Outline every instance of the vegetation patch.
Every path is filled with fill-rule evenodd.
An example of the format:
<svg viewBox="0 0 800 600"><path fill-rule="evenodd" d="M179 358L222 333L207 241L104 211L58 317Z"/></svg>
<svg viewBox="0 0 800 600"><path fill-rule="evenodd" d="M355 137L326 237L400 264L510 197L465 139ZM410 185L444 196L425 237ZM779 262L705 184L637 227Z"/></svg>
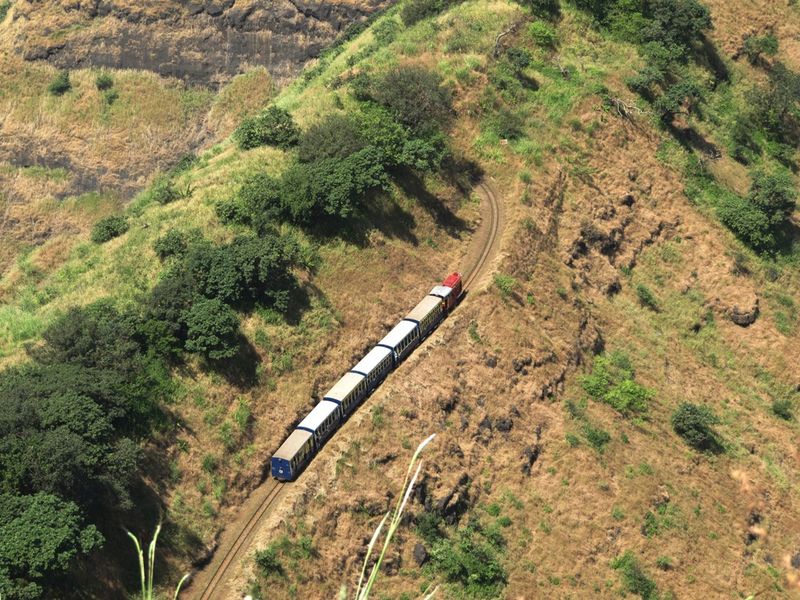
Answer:
<svg viewBox="0 0 800 600"><path fill-rule="evenodd" d="M615 351L595 358L591 374L583 377L581 383L585 392L595 400L606 403L625 416L641 416L647 413L649 402L656 396L653 391L641 385L635 381L635 373L628 357L623 352Z"/></svg>

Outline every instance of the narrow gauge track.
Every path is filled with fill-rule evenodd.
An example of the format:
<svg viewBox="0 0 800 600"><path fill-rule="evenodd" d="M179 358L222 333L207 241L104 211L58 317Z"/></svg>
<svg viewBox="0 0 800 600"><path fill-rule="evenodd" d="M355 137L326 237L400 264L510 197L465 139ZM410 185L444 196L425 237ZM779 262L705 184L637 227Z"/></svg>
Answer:
<svg viewBox="0 0 800 600"><path fill-rule="evenodd" d="M267 488L265 497L252 511L249 517L226 549L219 548L221 560L216 561L217 556L214 556L208 566L209 572L206 576L206 582L198 596L194 600L225 600L218 591L226 577L227 571L246 550L248 542L258 524L275 502L279 495L284 483L270 478L265 484ZM464 278L464 289L467 290L483 272L487 263L499 241L498 236L501 225L501 208L493 189L489 184L482 182L477 185L489 205L487 214L489 218L488 231L485 235L483 246L479 255L473 264L466 265L467 274Z"/></svg>

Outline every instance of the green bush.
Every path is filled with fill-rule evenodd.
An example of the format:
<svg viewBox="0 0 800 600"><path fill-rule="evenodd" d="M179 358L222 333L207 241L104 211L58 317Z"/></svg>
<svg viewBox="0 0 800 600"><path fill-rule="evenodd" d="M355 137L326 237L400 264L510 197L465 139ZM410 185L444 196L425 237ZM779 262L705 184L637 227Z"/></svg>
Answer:
<svg viewBox="0 0 800 600"><path fill-rule="evenodd" d="M634 554L630 551L626 551L625 553L614 560L611 565L613 569L620 571L624 588L626 592L637 594L644 600L658 600L659 595L657 587L655 583L647 574L640 565Z"/></svg>
<svg viewBox="0 0 800 600"><path fill-rule="evenodd" d="M358 122L351 116L338 113L333 113L301 134L298 146L298 160L307 163L329 158L345 158L367 146L367 142Z"/></svg>
<svg viewBox="0 0 800 600"><path fill-rule="evenodd" d="M410 0L403 4L400 13L403 23L407 26L411 26L422 20L440 13L450 5L454 3L452 0Z"/></svg>
<svg viewBox="0 0 800 600"><path fill-rule="evenodd" d="M48 90L51 95L57 96L61 96L70 90L72 87L68 71L65 70L58 73L48 86Z"/></svg>
<svg viewBox="0 0 800 600"><path fill-rule="evenodd" d="M550 19L555 19L559 17L561 13L560 0L519 0L519 3L530 10L536 17Z"/></svg>
<svg viewBox="0 0 800 600"><path fill-rule="evenodd" d="M11 0L2 0L0 3L0 24L4 21L11 7Z"/></svg>
<svg viewBox="0 0 800 600"><path fill-rule="evenodd" d="M593 399L604 402L610 405L616 410L626 416L641 415L647 412L649 402L655 397L653 391L639 384L634 380L635 374L626 355L618 352L613 352L609 354L596 357L591 374L584 376L581 380L582 387Z"/></svg>
<svg viewBox="0 0 800 600"><path fill-rule="evenodd" d="M185 346L187 351L197 353L209 359L216 360L226 359L235 356L238 350L239 324L238 318L232 309L218 299L201 299L196 301L186 315L187 337Z"/></svg>
<svg viewBox="0 0 800 600"><path fill-rule="evenodd" d="M264 145L269 145L284 149L288 149L296 144L299 138L300 132L292 117L287 111L276 106L271 106L261 114L244 120L232 135L241 149L250 149Z"/></svg>
<svg viewBox="0 0 800 600"><path fill-rule="evenodd" d="M494 275L494 281L495 285L499 291L502 298L506 300L510 298L518 285L518 281L512 276L499 273Z"/></svg>
<svg viewBox="0 0 800 600"><path fill-rule="evenodd" d="M791 176L784 171L767 172L758 170L753 173L753 182L746 200L732 194L725 197L718 207L718 217L738 237L749 246L759 251L766 251L774 249L783 228L790 222L791 216L796 206L796 194Z"/></svg>
<svg viewBox="0 0 800 600"><path fill-rule="evenodd" d="M772 402L772 412L778 417L787 421L791 421L793 418L793 404L791 400L787 398L788 399L777 399Z"/></svg>
<svg viewBox="0 0 800 600"><path fill-rule="evenodd" d="M162 261L170 257L180 257L184 256L188 248L188 237L186 233L177 230L171 229L167 233L156 240L154 244L154 250L158 256Z"/></svg>
<svg viewBox="0 0 800 600"><path fill-rule="evenodd" d="M103 537L93 525L83 526L83 520L77 505L49 494L19 495L0 493L0 592L5 598L33 600L42 596L46 590L54 590L59 577L66 573L78 555L86 555L103 544Z"/></svg>
<svg viewBox="0 0 800 600"><path fill-rule="evenodd" d="M255 553L255 563L263 577L268 579L275 576L283 576L285 572L284 568L278 556L277 550L272 544L266 548Z"/></svg>
<svg viewBox="0 0 800 600"><path fill-rule="evenodd" d="M386 46L394 41L401 29L401 26L399 22L393 18L388 18L372 26L372 32L376 43L380 46Z"/></svg>
<svg viewBox="0 0 800 600"><path fill-rule="evenodd" d="M558 39L556 30L552 25L543 21L535 21L528 26L528 35L537 46L547 49L554 49L557 45Z"/></svg>
<svg viewBox="0 0 800 600"><path fill-rule="evenodd" d="M117 90L113 89L107 89L102 92L102 100L106 106L110 106L119 98L119 94Z"/></svg>
<svg viewBox="0 0 800 600"><path fill-rule="evenodd" d="M155 180L151 186L150 191L150 195L153 200L161 205L165 205L179 199L181 197L181 193L176 188L171 178L167 175L160 175Z"/></svg>
<svg viewBox="0 0 800 600"><path fill-rule="evenodd" d="M658 312L659 308L658 302L652 291L645 285L640 283L635 288L637 297L641 305L654 311Z"/></svg>
<svg viewBox="0 0 800 600"><path fill-rule="evenodd" d="M377 102L386 108L402 124L408 127L416 134L424 135L439 129L451 120L453 113L451 91L443 85L442 77L436 72L417 65L397 66L376 77L371 93Z"/></svg>
<svg viewBox="0 0 800 600"><path fill-rule="evenodd" d="M601 453L604 451L605 447L611 440L610 434L606 431L600 428L595 427L587 422L583 428L583 432L589 445L593 447L597 451Z"/></svg>
<svg viewBox="0 0 800 600"><path fill-rule="evenodd" d="M128 231L129 225L127 217L123 215L104 217L93 226L91 233L91 240L95 243L99 244L104 243L123 234Z"/></svg>
<svg viewBox="0 0 800 600"><path fill-rule="evenodd" d="M96 87L99 91L103 91L108 90L113 87L114 81L110 74L106 73L100 73L96 78L95 83Z"/></svg>
<svg viewBox="0 0 800 600"><path fill-rule="evenodd" d="M499 596L507 581L507 575L499 557L505 542L499 532L488 529L473 521L467 526L457 530L452 538L441 539L431 547L431 562L434 569L442 575L447 582L461 586L468 597L491 599Z"/></svg>
<svg viewBox="0 0 800 600"><path fill-rule="evenodd" d="M763 56L761 55L774 56L778 53L779 41L773 34L769 33L762 36L751 36L745 39L744 46L744 52L751 64L757 64Z"/></svg>
<svg viewBox="0 0 800 600"><path fill-rule="evenodd" d="M719 445L717 434L712 427L720 422L711 408L705 405L699 405L683 402L674 413L671 420L674 431L679 435L691 446L699 450L715 450Z"/></svg>

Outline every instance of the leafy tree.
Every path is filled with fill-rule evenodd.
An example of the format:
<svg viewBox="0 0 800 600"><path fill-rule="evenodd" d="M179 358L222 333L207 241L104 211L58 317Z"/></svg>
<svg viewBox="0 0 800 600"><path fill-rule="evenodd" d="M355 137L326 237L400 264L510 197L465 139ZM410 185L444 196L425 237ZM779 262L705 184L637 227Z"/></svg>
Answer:
<svg viewBox="0 0 800 600"><path fill-rule="evenodd" d="M759 86L747 94L747 101L753 108L753 115L756 120L774 139L789 143L795 143L798 135L798 122L800 118L800 110L797 105L800 101L800 76L781 63L776 63L769 72L769 78L766 86Z"/></svg>
<svg viewBox="0 0 800 600"><path fill-rule="evenodd" d="M440 13L450 5L454 3L452 0L410 0L403 4L400 14L401 18L406 26L411 26L422 20Z"/></svg>
<svg viewBox="0 0 800 600"><path fill-rule="evenodd" d="M372 95L377 102L388 109L391 114L402 124L407 126L416 134L424 134L438 129L442 124L446 124L452 117L452 93L444 86L440 74L419 65L403 65L389 70L376 78L371 90Z"/></svg>
<svg viewBox="0 0 800 600"><path fill-rule="evenodd" d="M187 257L179 265L172 269L155 285L145 303L144 311L145 315L141 330L148 341L148 347L161 356L176 358L186 338L187 330L184 316L200 292L200 286L193 273L184 269Z"/></svg>
<svg viewBox="0 0 800 600"><path fill-rule="evenodd" d="M196 302L186 315L187 331L186 349L213 360L232 358L236 353L238 348L239 321L232 309L218 299L201 299Z"/></svg>
<svg viewBox="0 0 800 600"><path fill-rule="evenodd" d="M48 87L49 93L54 96L62 96L72 88L72 86L69 75L69 72L65 70L58 73L56 77L51 82Z"/></svg>
<svg viewBox="0 0 800 600"><path fill-rule="evenodd" d="M239 190L236 199L226 204L226 213L230 221L253 226L258 231L263 231L275 223L284 211L285 205L282 199L282 182L263 172L254 174L246 179Z"/></svg>
<svg viewBox="0 0 800 600"><path fill-rule="evenodd" d="M734 194L730 194L723 197L717 209L718 215L722 223L747 245L759 251L767 251L775 247L776 239L773 233L767 216L752 203Z"/></svg>
<svg viewBox="0 0 800 600"><path fill-rule="evenodd" d="M366 147L367 142L357 121L349 115L334 113L311 127L301 135L298 147L298 160L307 163L329 158L345 158Z"/></svg>
<svg viewBox="0 0 800 600"><path fill-rule="evenodd" d="M644 29L643 36L646 41L652 41L661 43L666 46L676 46L682 48L684 53L689 51L693 43L701 39L704 32L713 27L709 9L697 0L645 0L645 15L651 19L650 24Z"/></svg>
<svg viewBox="0 0 800 600"><path fill-rule="evenodd" d="M250 149L264 145L269 145L284 149L288 149L296 144L299 138L299 130L292 117L287 111L276 106L271 106L262 113L244 120L232 135L242 149Z"/></svg>
<svg viewBox="0 0 800 600"><path fill-rule="evenodd" d="M684 402L678 408L673 415L671 420L673 428L677 434L684 438L687 443L698 450L712 450L719 446L717 435L712 427L720 422L712 409L705 405L698 405Z"/></svg>
<svg viewBox="0 0 800 600"><path fill-rule="evenodd" d="M745 39L743 50L748 59L751 64L758 64L761 60L763 55L774 56L778 53L779 41L772 33L761 36L750 36Z"/></svg>
<svg viewBox="0 0 800 600"><path fill-rule="evenodd" d="M102 219L96 223L92 229L91 236L91 240L98 244L104 243L123 234L128 231L129 225L127 217L122 214L117 216L110 216Z"/></svg>
<svg viewBox="0 0 800 600"><path fill-rule="evenodd" d="M175 229L170 229L168 232L156 240L153 247L156 254L162 261L172 257L180 257L184 256L188 249L188 237L186 233Z"/></svg>
<svg viewBox="0 0 800 600"><path fill-rule="evenodd" d="M774 228L783 226L789 221L795 209L797 194L792 177L787 171L770 172L758 170L753 173L753 181L747 199L764 214L770 226Z"/></svg>
<svg viewBox="0 0 800 600"><path fill-rule="evenodd" d="M50 494L17 495L0 492L0 595L11 600L33 600L42 596L45 590L52 587L59 576L67 572L76 556L89 553L103 544L103 537L93 525L83 526L79 508L73 503L64 501Z"/></svg>

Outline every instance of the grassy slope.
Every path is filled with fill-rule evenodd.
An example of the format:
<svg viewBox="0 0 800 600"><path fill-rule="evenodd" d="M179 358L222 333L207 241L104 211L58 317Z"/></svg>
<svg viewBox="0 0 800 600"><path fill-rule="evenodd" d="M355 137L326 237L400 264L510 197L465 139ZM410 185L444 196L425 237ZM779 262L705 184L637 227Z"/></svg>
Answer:
<svg viewBox="0 0 800 600"><path fill-rule="evenodd" d="M391 46L368 52L370 31L353 41L310 82L292 85L277 100L306 125L350 98L332 84L358 52L363 66L384 67L396 61L422 62L441 71L456 90L458 122L453 132L457 148L478 158L506 199L509 217L502 270L516 277L515 295L505 300L493 289L476 294L417 357L385 386L317 459L264 536L311 537L319 557L294 553L288 577L270 581L275 597L330 597L357 569L356 552L376 523L365 508L399 484L404 461L389 459L378 478L375 461L393 453L402 456L425 432L443 432L429 456L429 488L437 499L450 489L453 478L466 471L473 480L471 496L480 507L497 503L514 524L506 533L509 597L539 589L543 596L613 595L620 587L609 560L632 548L660 587L682 597L702 597L786 586L798 510L796 424L779 421L768 410L773 396L783 397L798 380L791 358L799 334L790 305L778 295L798 298L797 265L788 257L774 283L765 277L769 266L749 254L753 276L743 279L730 276L731 253L743 250L707 211L696 211L681 193L681 149L662 162L670 142L643 117L632 125L603 110L594 88L601 83L628 99L622 80L637 61L635 49L597 35L583 16L568 10L558 28L560 46L556 52L535 50L523 27L508 42L533 49L535 61L526 72L540 87L504 104L488 87L494 61L490 56L497 34L525 15L513 3L474 0L403 32ZM245 391L189 366L180 376L185 393L174 408L185 425L169 455L172 475L161 483L180 531L206 541L220 522L217 514L257 480L267 455L281 441L286 425L364 349L364 330L372 340L417 300L418 292L454 265L466 242L445 232L415 203L396 190L392 203L413 226L396 230L396 215L377 222L366 245L326 240L312 306L296 327L256 312L243 324L261 359L259 387ZM128 234L103 246L53 241L24 256L5 277L1 355L7 363L22 358L21 345L66 307L110 295L122 303L133 301L154 280L159 268L151 243L170 227L198 228L213 240L227 239L234 232L218 225L212 203L233 193L244 175L255 168L279 171L285 155L266 148L243 153L225 141L204 153L199 166L182 177L196 188L192 197L164 208L140 202ZM589 402L584 418L612 433L612 441L601 456L582 442L573 448L564 435L582 436L582 425L561 408L561 398L580 402L583 395L575 377L573 348L581 343L583 317L602 331L607 347L628 351L641 381L657 392L647 421L623 421L609 407ZM592 253L583 270L563 264L583 220L634 187L638 202L616 263ZM696 456L670 430L668 416L682 399L710 403L722 416L727 452L712 458ZM761 320L745 331L728 322L713 301L743 287L763 296ZM420 576L409 554L417 538L406 531L398 547L402 568L381 586L389 592L417 592ZM675 524L649 539L641 535L642 516L665 491L676 508ZM498 102L524 118L523 135L505 144L494 117ZM530 479L520 474L521 450L534 443L536 427L542 426L542 453ZM428 182L470 224L476 210L439 181ZM664 310L657 314L639 306L633 289L638 282L653 288ZM484 416L514 419L510 433L488 435L478 426ZM752 509L761 512L766 533L748 547L743 542ZM560 169L567 176L561 208L545 201ZM673 233L644 244L659 222L682 218ZM528 376L515 373L511 360L529 355L537 359ZM602 291L605 278L620 277L623 292L609 299ZM675 568L657 571L656 556L673 556ZM634 253L637 260L629 280L618 269ZM192 545L175 536L171 548L180 555ZM556 400L540 401L543 388L563 392ZM70 250L66 263L54 258L60 243ZM489 355L500 358L497 368L486 366ZM640 172L636 184L628 178L632 168ZM456 409L441 408L455 395ZM457 357L440 342L460 349ZM714 322L702 321L710 307ZM320 577L304 577L313 567Z"/></svg>
<svg viewBox="0 0 800 600"><path fill-rule="evenodd" d="M470 476L475 516L491 520L486 509L495 503L513 522L506 535L507 597L613 597L624 587L611 559L631 549L660 590L684 598L745 596L762 590L777 597L791 596L798 574L789 559L798 551L791 533L798 528L797 421L783 422L770 411L774 399L797 399L798 371L793 358L798 338L796 306L799 288L796 254L765 262L745 249L715 219L713 205L691 204L683 193L682 173L688 155L644 115L630 122L603 108L595 89L601 82L615 95L636 103L622 82L638 63L635 49L595 33L584 16L568 10L558 28L560 44L556 52L535 50L523 27L508 43L533 49L535 62L526 71L540 86L505 106L525 119L523 135L506 143L497 132L496 91L486 92L494 61L487 57L497 34L522 13L503 3L469 2L403 33L391 48L395 56L436 66L455 85L459 112L457 145L477 157L505 195L510 219L501 270L515 277L514 292L505 300L496 288L475 294L406 368L389 380L314 463L261 536L262 546L274 540L288 575L261 581L277 597L328 597L357 574L359 548L376 523L388 492L395 492L405 467L402 458L427 432L441 433L430 453L427 489L435 501L448 493L463 472ZM645 420L625 420L605 405L587 401L576 376L574 348L589 349L592 328L600 329L607 348L629 354L640 380L656 394ZM716 456L699 456L671 431L670 416L682 400L710 405L723 419L719 429L726 451ZM410 552L419 538L406 531L391 556L391 575L379 587L391 596L414 597L436 573L417 569ZM595 250L568 266L572 246L585 220L623 230L620 248L608 258ZM760 296L762 316L747 330L728 321L726 309ZM744 193L748 184L746 172L726 178L737 167L725 157L718 166L720 184ZM730 63L736 96L760 76L745 65ZM540 428L542 452L529 479L520 473L523 451L536 443ZM612 439L601 454L589 447L585 424L608 431ZM655 312L639 305L634 288L640 283L652 289L662 310ZM487 432L484 418L513 420L511 433ZM641 533L647 511L659 514L657 532ZM752 274L733 275L735 254L742 254ZM562 205L552 201L560 170L565 176ZM519 373L512 362L532 355L535 365ZM461 597L464 592L457 584L442 591L446 597ZM604 290L616 278L623 291L609 297ZM629 212L619 201L628 192L637 198ZM563 401L579 406L576 418L561 406ZM707 132L720 145L723 125ZM550 391L561 392L555 399L541 401ZM317 554L301 550L311 542Z"/></svg>

